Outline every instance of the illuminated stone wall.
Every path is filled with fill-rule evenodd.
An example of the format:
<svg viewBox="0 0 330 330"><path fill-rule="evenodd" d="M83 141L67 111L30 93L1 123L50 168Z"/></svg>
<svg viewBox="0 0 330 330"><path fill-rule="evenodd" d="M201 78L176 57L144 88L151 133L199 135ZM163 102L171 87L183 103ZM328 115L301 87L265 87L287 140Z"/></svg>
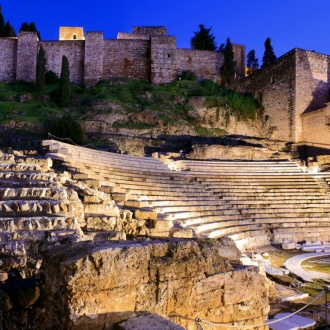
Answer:
<svg viewBox="0 0 330 330"><path fill-rule="evenodd" d="M251 92L262 104L265 110L265 115L269 125L271 126L273 131L272 138L289 141L296 139L293 135L293 119L295 92L295 83L296 79L295 72L295 52L290 52L278 59L278 60L274 65L260 69L241 81L238 85L238 90L244 92Z"/></svg>
<svg viewBox="0 0 330 330"><path fill-rule="evenodd" d="M69 27L60 27L60 41L42 41L38 43L35 33L22 34L11 42L0 39L5 48L0 48L0 56L6 64L0 66L0 77L1 81L9 82L18 79L29 81L35 81L36 63L38 46L42 45L46 52L47 70L51 70L59 75L61 70L61 63L63 54L68 57L70 68L70 80L75 83L85 83L88 87L101 80L115 78L126 78L143 80L158 84L176 80L177 74L185 70L193 71L201 78L206 78L219 81L219 69L222 63L222 56L219 52L182 49L176 49L176 37L166 35L166 28L161 26L151 27L138 26L133 28L133 33L118 33L118 39L104 40L102 32L86 33L86 41L84 37L83 28ZM240 77L245 71L245 47L238 45L233 45L237 67L237 76Z"/></svg>
<svg viewBox="0 0 330 330"><path fill-rule="evenodd" d="M86 34L85 47L84 70L84 82L86 86L91 86L103 79L103 33L97 32L96 32Z"/></svg>
<svg viewBox="0 0 330 330"><path fill-rule="evenodd" d="M41 43L46 53L46 69L55 72L60 78L61 67L63 54L67 57L69 62L70 76L71 81L78 84L83 83L84 73L85 41L47 41Z"/></svg>
<svg viewBox="0 0 330 330"><path fill-rule="evenodd" d="M17 39L15 38L0 38L0 81L8 82L12 82L16 80L16 71L17 49Z"/></svg>
<svg viewBox="0 0 330 330"><path fill-rule="evenodd" d="M150 81L150 42L145 40L105 40L103 50L104 57L103 60L103 75L104 79L121 78L127 78L148 81Z"/></svg>
<svg viewBox="0 0 330 330"><path fill-rule="evenodd" d="M161 36L157 37L151 37L151 82L157 84L170 82L176 80L177 70L175 66L176 50L176 38L171 36Z"/></svg>
<svg viewBox="0 0 330 330"><path fill-rule="evenodd" d="M248 92L252 92L255 97L260 100L265 109L265 113L269 125L273 127L273 138L295 142L308 141L308 137L313 136L307 132L312 128L310 122L308 127L303 127L303 122L302 118L303 114L323 107L324 103L329 100L329 56L317 53L299 49L294 49L278 59L275 64L257 71L239 83L238 87L240 91ZM324 124L320 126L315 124L313 130L324 130Z"/></svg>
<svg viewBox="0 0 330 330"><path fill-rule="evenodd" d="M322 148L330 148L330 104L327 102L327 106L320 109L303 114L302 119L303 126L302 135L302 141L307 142L306 144Z"/></svg>
<svg viewBox="0 0 330 330"><path fill-rule="evenodd" d="M195 50L187 49L176 49L176 55L175 64L179 74L183 71L191 71L197 74L198 77L202 77L216 81L220 81L219 72L220 68L223 63L223 56L220 52L208 51Z"/></svg>
<svg viewBox="0 0 330 330"><path fill-rule="evenodd" d="M16 76L16 80L20 80L28 82L35 82L36 78L36 70L38 47L38 42L37 33L33 32L26 32L21 31L19 33L17 47L17 53Z"/></svg>
<svg viewBox="0 0 330 330"><path fill-rule="evenodd" d="M60 27L59 32L59 40L84 40L84 32L82 27Z"/></svg>

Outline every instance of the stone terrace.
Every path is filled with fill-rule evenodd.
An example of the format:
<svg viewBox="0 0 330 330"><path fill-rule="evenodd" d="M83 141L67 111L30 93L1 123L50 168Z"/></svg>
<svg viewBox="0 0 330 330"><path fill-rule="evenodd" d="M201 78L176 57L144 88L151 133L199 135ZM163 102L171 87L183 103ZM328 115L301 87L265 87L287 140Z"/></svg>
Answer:
<svg viewBox="0 0 330 330"><path fill-rule="evenodd" d="M158 159L130 156L92 150L49 140L43 142L48 151L49 157L61 159L74 174L74 177L92 181L105 192L109 192L118 205L131 210L136 218L148 221L151 235L156 236L190 237L194 236L215 238L230 236L241 250L269 244L290 241L315 240L330 241L330 228L329 224L330 208L328 177L326 173L313 174L303 173L294 162L284 161L249 161L205 161L183 160L172 162L170 168Z"/></svg>

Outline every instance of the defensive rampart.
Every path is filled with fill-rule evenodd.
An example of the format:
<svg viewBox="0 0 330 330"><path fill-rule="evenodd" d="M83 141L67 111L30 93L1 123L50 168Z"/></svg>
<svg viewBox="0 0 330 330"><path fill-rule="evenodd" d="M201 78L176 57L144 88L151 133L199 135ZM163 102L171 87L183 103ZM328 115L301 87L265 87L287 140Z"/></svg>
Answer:
<svg viewBox="0 0 330 330"><path fill-rule="evenodd" d="M82 28L60 28L60 41L38 41L36 33L30 32L20 32L18 38L0 38L0 57L1 61L0 68L0 81L11 82L16 80L35 81L36 77L36 66L38 49L42 45L46 52L46 68L60 75L62 56L67 56L70 67L70 78L72 82L90 86L101 80L115 78L125 78L149 81L156 84L169 82L176 79L177 74L185 70L193 70L199 78L205 78L220 81L219 70L223 62L223 56L220 52L177 49L176 44L176 37L166 35L166 27L140 27L134 27L133 33L119 33L117 39L104 39L102 32L89 32L84 35ZM237 77L243 77L245 72L245 46L233 45L237 67Z"/></svg>

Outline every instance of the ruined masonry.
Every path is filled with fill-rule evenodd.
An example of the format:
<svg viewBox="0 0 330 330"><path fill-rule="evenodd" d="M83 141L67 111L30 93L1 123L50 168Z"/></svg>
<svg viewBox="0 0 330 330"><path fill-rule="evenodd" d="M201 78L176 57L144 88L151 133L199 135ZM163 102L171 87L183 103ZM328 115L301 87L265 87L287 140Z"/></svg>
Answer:
<svg viewBox="0 0 330 330"><path fill-rule="evenodd" d="M112 154L117 167L110 163L104 178L112 173L114 177L104 181L91 168L92 164L83 157L79 161L77 152L98 161L98 157L84 149L77 149L52 141L45 141L44 145L49 151L47 159L37 155L12 151L0 154L0 327L6 329L20 327L38 329L54 328L59 329L102 329L106 326L112 328L116 323L120 329L132 329L138 325L150 330L165 325L175 329L195 329L195 317L231 324L246 325L261 324L266 320L269 309L268 300L268 283L258 267L239 265L240 252L231 239L227 238L212 243L192 238L193 229L176 226L170 219L173 210L167 210L166 205L181 208L177 193L197 193L200 184L191 177L183 178L179 172L173 172L163 163L156 159L124 157ZM153 209L143 204L149 197L156 197L157 208ZM187 196L193 204L187 212L199 212L192 195ZM206 190L196 201L208 200ZM128 182L137 184L131 190L127 187ZM143 171L151 180L153 188L146 176L140 178Z"/></svg>

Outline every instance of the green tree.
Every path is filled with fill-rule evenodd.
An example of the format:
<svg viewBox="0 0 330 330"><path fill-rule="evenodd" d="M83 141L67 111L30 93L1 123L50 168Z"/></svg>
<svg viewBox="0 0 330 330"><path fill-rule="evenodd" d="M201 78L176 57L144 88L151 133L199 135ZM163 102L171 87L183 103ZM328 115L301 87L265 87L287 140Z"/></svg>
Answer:
<svg viewBox="0 0 330 330"><path fill-rule="evenodd" d="M26 22L24 22L21 27L19 31L25 31L32 32L36 32L39 40L41 40L40 33L37 29L35 23L33 23L33 22L29 24Z"/></svg>
<svg viewBox="0 0 330 330"><path fill-rule="evenodd" d="M4 19L1 8L0 6L0 37L3 37L4 35L4 28L5 24Z"/></svg>
<svg viewBox="0 0 330 330"><path fill-rule="evenodd" d="M221 80L222 78L222 84L228 88L230 88L232 85L235 79L235 72L236 64L234 60L234 55L233 48L231 43L230 38L227 38L226 44L223 48L223 52L224 58L223 64L220 70Z"/></svg>
<svg viewBox="0 0 330 330"><path fill-rule="evenodd" d="M45 86L46 66L46 61L45 50L44 50L42 45L41 45L39 50L37 59L36 78L36 87L38 92L42 92L43 91Z"/></svg>
<svg viewBox="0 0 330 330"><path fill-rule="evenodd" d="M4 32L3 37L16 37L16 35L15 31L13 27L10 23L9 20L8 20L4 26Z"/></svg>
<svg viewBox="0 0 330 330"><path fill-rule="evenodd" d="M213 34L210 32L212 28L213 27L207 28L202 24L200 24L199 27L199 31L195 32L194 33L194 37L191 38L191 47L192 49L203 50L216 50L217 46L215 42L215 38Z"/></svg>
<svg viewBox="0 0 330 330"><path fill-rule="evenodd" d="M71 91L70 80L70 76L69 63L67 58L64 54L62 58L61 74L60 79L59 100L59 105L62 107L68 106L70 105Z"/></svg>
<svg viewBox="0 0 330 330"><path fill-rule="evenodd" d="M250 74L259 68L258 58L255 57L255 51L253 48L247 55L247 72L248 76Z"/></svg>
<svg viewBox="0 0 330 330"><path fill-rule="evenodd" d="M275 62L276 58L276 56L273 50L273 48L271 44L271 39L268 37L265 42L265 49L262 61L262 67L267 66Z"/></svg>
<svg viewBox="0 0 330 330"><path fill-rule="evenodd" d="M24 24L23 22L19 31L30 31L29 28L29 26L27 22L24 22Z"/></svg>
<svg viewBox="0 0 330 330"><path fill-rule="evenodd" d="M48 131L49 132L57 137L62 138L70 138L74 143L78 144L82 144L83 140L83 131L80 124L70 116L66 115L56 121L48 122L46 127Z"/></svg>
<svg viewBox="0 0 330 330"><path fill-rule="evenodd" d="M32 32L37 32L38 39L41 40L40 32L38 31L36 26L34 22L31 22L29 25L29 31Z"/></svg>

